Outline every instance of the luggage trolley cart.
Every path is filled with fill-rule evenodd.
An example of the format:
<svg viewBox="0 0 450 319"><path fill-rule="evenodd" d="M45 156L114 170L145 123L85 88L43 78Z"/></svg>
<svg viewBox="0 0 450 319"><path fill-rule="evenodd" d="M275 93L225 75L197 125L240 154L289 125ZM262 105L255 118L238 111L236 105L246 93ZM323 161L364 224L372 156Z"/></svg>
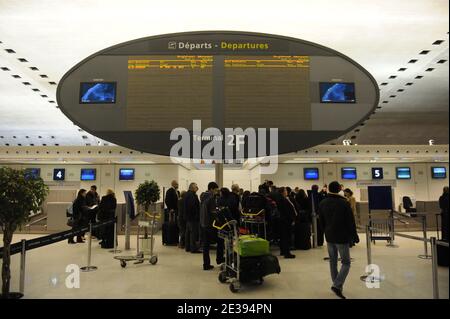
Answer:
<svg viewBox="0 0 450 319"><path fill-rule="evenodd" d="M242 210L241 213L241 219L242 225L248 232L248 234L253 234L261 237L261 228L263 232L263 237L261 238L267 239L266 225L265 216L265 211L266 210L262 209L255 213L250 211Z"/></svg>
<svg viewBox="0 0 450 319"><path fill-rule="evenodd" d="M150 264L155 265L158 260L158 256L154 252L154 236L158 230L158 226L161 218L161 214L156 212L150 213L146 212L140 216L142 216L138 222L136 256L115 256L114 258L120 261L121 268L125 268L127 266L127 262L134 261L134 264L142 264L143 262L148 260ZM146 242L143 240L150 240L150 248L148 252L140 248L140 239L144 243ZM141 236L141 227L145 233Z"/></svg>
<svg viewBox="0 0 450 319"><path fill-rule="evenodd" d="M241 289L240 278L240 255L234 252L234 245L238 238L237 220L231 220L221 226L217 226L215 220L212 226L218 230L218 237L224 240L225 263L221 265L221 271L218 278L221 283L229 282L230 284L229 288L231 292L236 293Z"/></svg>

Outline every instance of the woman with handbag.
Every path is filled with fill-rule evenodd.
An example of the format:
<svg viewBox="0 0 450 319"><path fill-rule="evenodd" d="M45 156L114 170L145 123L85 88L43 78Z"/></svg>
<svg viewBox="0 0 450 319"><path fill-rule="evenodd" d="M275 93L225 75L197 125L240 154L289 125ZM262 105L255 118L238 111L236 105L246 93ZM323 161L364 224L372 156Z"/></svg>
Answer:
<svg viewBox="0 0 450 319"><path fill-rule="evenodd" d="M74 201L72 207L72 228L73 230L77 228L85 226L87 221L86 217L86 212L88 208L86 202L86 189L79 189L77 197ZM78 234L76 241L78 243L83 243L82 234ZM68 239L68 244L75 244L73 237Z"/></svg>

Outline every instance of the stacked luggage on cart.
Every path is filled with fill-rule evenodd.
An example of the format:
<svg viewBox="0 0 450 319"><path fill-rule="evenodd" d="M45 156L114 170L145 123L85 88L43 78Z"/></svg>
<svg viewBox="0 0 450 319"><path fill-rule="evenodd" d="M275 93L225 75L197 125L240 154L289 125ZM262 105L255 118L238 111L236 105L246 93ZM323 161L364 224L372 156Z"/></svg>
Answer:
<svg viewBox="0 0 450 319"><path fill-rule="evenodd" d="M223 283L229 283L231 292L238 292L241 288L241 283L248 283L255 282L262 285L265 276L272 274L281 272L280 266L277 257L270 254L270 243L264 238L258 237L258 233L265 236L265 228L256 227L256 229L252 227L246 228L243 221L253 215L254 221L257 225L263 215L264 217L264 211L248 211L243 214L243 219L240 225L245 227L239 229L247 235L240 235L238 229L238 222L234 220L230 220L226 218L226 210L219 210L213 226L218 229L218 236L224 240L225 254L225 262L221 267L221 271L219 275L219 281ZM258 230L256 234L251 234L251 230Z"/></svg>

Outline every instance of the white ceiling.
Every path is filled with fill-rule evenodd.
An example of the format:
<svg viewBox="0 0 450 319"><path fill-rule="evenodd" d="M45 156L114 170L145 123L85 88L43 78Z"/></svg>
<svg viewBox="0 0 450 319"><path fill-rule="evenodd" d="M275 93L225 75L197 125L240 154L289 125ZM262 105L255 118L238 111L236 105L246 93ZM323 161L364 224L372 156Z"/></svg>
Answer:
<svg viewBox="0 0 450 319"><path fill-rule="evenodd" d="M166 33L205 30L234 30L270 33L294 37L322 44L346 54L371 72L379 84L386 82L381 88L380 109L356 132L350 132L345 138L354 137L352 142L360 144L427 144L429 139L434 139L436 144L448 144L449 61L440 65L439 60L448 60L449 0L374 0L306 1L302 0L254 1L231 0L224 2L205 1L95 0L85 1L63 0L0 0L0 66L10 71L0 71L0 145L86 145L104 145L101 141L77 129L56 107L55 99L56 85L50 85L50 81L57 83L64 73L74 65L94 52L131 39ZM445 40L439 45L432 45L437 40ZM424 50L430 50L426 55L418 54ZM8 53L5 49L12 49L16 53ZM29 62L20 62L18 58L24 58ZM412 59L417 59L417 63L407 63ZM414 79L418 75L422 75L423 79ZM396 79L388 79L392 75L396 75ZM406 67L406 72L397 70ZM427 73L426 68L435 68ZM411 87L404 85L412 81ZM30 67L39 68L34 72Z"/></svg>

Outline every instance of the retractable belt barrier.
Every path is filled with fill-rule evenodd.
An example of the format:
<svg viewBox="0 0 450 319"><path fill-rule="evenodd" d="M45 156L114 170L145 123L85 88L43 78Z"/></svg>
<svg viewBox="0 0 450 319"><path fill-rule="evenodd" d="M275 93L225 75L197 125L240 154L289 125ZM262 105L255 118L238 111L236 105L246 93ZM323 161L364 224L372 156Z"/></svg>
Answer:
<svg viewBox="0 0 450 319"><path fill-rule="evenodd" d="M45 236L34 239L28 240L26 241L25 248L26 250L30 250L38 248L71 238L78 235L89 231L89 226L84 226L86 227L82 227ZM22 252L22 245L24 245L21 242L10 245L10 254L13 255ZM92 229L94 229L115 223L115 218L107 221L92 224ZM4 257L3 256L3 247L0 248L0 258Z"/></svg>

